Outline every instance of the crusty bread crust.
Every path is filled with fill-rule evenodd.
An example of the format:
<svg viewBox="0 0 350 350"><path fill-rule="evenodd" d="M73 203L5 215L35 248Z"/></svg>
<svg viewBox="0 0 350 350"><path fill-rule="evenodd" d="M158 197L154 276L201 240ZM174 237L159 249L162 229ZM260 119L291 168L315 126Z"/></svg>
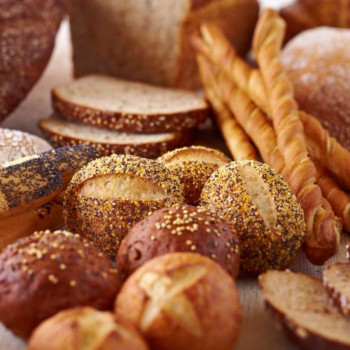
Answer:
<svg viewBox="0 0 350 350"><path fill-rule="evenodd" d="M114 154L127 154L150 158L156 158L165 153L173 149L189 144L191 139L191 131L189 130L169 133L168 138L161 141L150 142L146 143L136 143L121 141L120 143L108 142L93 141L85 139L83 134L81 135L76 134L76 136L66 135L60 132L46 122L49 119L44 119L39 122L39 126L43 132L47 135L51 143L56 147L69 146L80 144L90 145L91 146L98 150L101 156L108 156ZM115 130L116 138L119 133ZM68 120L66 125L69 125Z"/></svg>

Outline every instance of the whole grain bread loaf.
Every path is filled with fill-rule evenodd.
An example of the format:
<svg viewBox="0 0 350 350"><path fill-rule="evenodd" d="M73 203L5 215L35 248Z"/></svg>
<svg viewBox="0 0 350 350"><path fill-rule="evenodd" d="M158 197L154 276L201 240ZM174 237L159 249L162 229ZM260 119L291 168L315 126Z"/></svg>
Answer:
<svg viewBox="0 0 350 350"><path fill-rule="evenodd" d="M251 38L258 14L258 2L254 0L141 0L134 1L126 0L111 1L94 0L73 0L71 4L71 28L73 43L73 54L75 75L80 76L98 72L117 76L123 78L152 83L159 85L194 89L200 86L200 82L190 41L191 34L195 31L201 21L206 20L215 22L223 29L234 44L240 54L245 54L250 46Z"/></svg>
<svg viewBox="0 0 350 350"><path fill-rule="evenodd" d="M28 0L24 1L8 0L4 0L0 2L0 120L7 116L23 99L39 78L49 60L52 51L54 46L55 36L64 12L64 0Z"/></svg>

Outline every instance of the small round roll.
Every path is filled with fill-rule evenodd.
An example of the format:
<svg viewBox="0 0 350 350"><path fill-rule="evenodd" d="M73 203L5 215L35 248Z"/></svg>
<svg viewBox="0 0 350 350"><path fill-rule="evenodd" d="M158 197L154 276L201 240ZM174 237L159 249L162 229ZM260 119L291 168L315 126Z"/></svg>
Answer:
<svg viewBox="0 0 350 350"><path fill-rule="evenodd" d="M117 297L115 307L117 315L125 319L142 333L152 350L232 350L238 336L241 322L241 309L237 289L234 281L219 264L199 254L191 253L171 253L160 256L149 261L133 273L125 283Z"/></svg>
<svg viewBox="0 0 350 350"><path fill-rule="evenodd" d="M62 311L40 324L34 331L28 343L28 350L109 350L113 349L122 350L148 350L148 347L144 340L138 332L131 327L126 325L119 320L117 321L112 313L98 311L90 307L79 307Z"/></svg>
<svg viewBox="0 0 350 350"><path fill-rule="evenodd" d="M38 324L47 318L62 310L77 306L89 305L99 309L110 309L121 282L118 272L111 267L109 259L100 252L91 244L80 239L78 235L63 231L50 232L49 230L37 232L26 238L21 239L5 248L0 255L0 321L15 334L26 339Z"/></svg>
<svg viewBox="0 0 350 350"><path fill-rule="evenodd" d="M199 203L200 194L205 183L213 172L226 163L230 162L230 159L221 152L217 150L200 146L193 146L189 147L179 148L165 154L161 157L157 159L159 162L168 168L178 176L184 186L184 192L186 203L196 205Z"/></svg>
<svg viewBox="0 0 350 350"><path fill-rule="evenodd" d="M291 263L304 240L306 226L303 211L293 192L283 178L267 165L256 161L243 160L243 161L232 162L218 169L210 178L204 187L201 196L201 204L209 210L219 214L229 222L238 235L241 248L241 256L240 265L244 271L257 274L269 269L284 269Z"/></svg>
<svg viewBox="0 0 350 350"><path fill-rule="evenodd" d="M237 276L239 268L239 259L240 253L239 244L237 236L231 229L230 225L224 220L211 213L205 208L186 205L177 205L170 208L164 208L158 210L138 223L131 229L123 240L117 255L117 269L127 276L133 272L147 261L157 256L172 252L192 252L204 255L216 261L233 277Z"/></svg>

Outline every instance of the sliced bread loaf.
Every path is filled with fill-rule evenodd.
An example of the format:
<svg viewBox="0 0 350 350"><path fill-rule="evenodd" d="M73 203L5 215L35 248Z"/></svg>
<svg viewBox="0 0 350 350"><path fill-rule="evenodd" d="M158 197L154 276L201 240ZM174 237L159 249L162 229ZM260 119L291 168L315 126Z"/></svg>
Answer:
<svg viewBox="0 0 350 350"><path fill-rule="evenodd" d="M53 107L63 117L94 126L129 132L138 132L147 133L176 131L193 128L204 122L209 115L209 108L203 97L197 93L164 88L138 83L131 82L100 75L90 75L60 86L55 87L52 92Z"/></svg>
<svg viewBox="0 0 350 350"><path fill-rule="evenodd" d="M328 295L320 280L310 276L300 273L294 273L290 271L279 271L271 270L259 276L260 289L267 305L275 312L288 336L299 344L303 349L330 350L350 349L350 323L338 312L337 308L329 302Z"/></svg>
<svg viewBox="0 0 350 350"><path fill-rule="evenodd" d="M330 297L333 301L335 305L339 307L340 311L346 316L348 317L350 312L350 290L349 286L350 276L350 263L335 263L327 266L323 272L323 283Z"/></svg>
<svg viewBox="0 0 350 350"><path fill-rule="evenodd" d="M54 116L40 121L39 126L43 132L47 135L51 142L57 147L79 144L87 144L93 146L99 151L101 155L122 154L129 154L149 158L155 158L177 147L182 146L188 143L190 139L190 131L162 133L156 134L133 134L98 128L87 125L79 124Z"/></svg>
<svg viewBox="0 0 350 350"><path fill-rule="evenodd" d="M239 54L244 55L249 49L254 28L258 16L259 6L257 0L123 0L115 1L93 0L71 0L70 14L73 49L74 70L77 77L97 72L133 80L180 88L197 88L201 85L190 40L192 34L202 21L212 21L222 28L234 44Z"/></svg>

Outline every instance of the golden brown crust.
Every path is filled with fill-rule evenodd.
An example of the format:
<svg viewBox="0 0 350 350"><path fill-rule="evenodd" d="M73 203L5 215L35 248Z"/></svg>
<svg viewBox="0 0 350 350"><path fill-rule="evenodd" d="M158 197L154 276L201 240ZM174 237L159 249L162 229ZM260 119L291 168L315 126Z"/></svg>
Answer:
<svg viewBox="0 0 350 350"><path fill-rule="evenodd" d="M213 174L204 187L201 196L201 205L220 215L228 221L238 235L241 247L241 267L244 271L252 273L259 273L268 269L284 269L291 263L304 240L305 230L305 221L303 211L294 194L282 177L267 165L259 162L245 160L247 161L232 162L222 167ZM254 169L257 173L254 178L245 176L242 167ZM261 190L259 181L264 181L263 189L265 198L263 206L267 206L267 210L258 203L263 194Z"/></svg>
<svg viewBox="0 0 350 350"><path fill-rule="evenodd" d="M47 136L52 144L57 147L70 146L81 144L88 145L95 148L102 156L108 156L114 154L127 154L150 158L156 158L167 152L176 148L184 146L190 143L191 137L191 130L186 130L173 133L173 136L167 140L158 142L138 144L128 143L123 144L95 142L88 140L81 139L77 137L75 138L61 134L56 133L45 126L42 119L39 123L39 127Z"/></svg>
<svg viewBox="0 0 350 350"><path fill-rule="evenodd" d="M117 314L125 318L141 331L152 349L159 350L160 349L207 350L211 349L226 350L232 349L236 341L241 321L241 310L236 287L234 281L218 264L207 258L198 254L188 253L171 253L152 259L136 271L124 284L116 300L115 306Z"/></svg>
<svg viewBox="0 0 350 350"><path fill-rule="evenodd" d="M160 209L155 212L138 223L131 229L123 240L117 255L117 268L128 276L147 261L157 256L172 252L192 252L204 255L219 263L232 277L236 278L239 270L239 260L240 252L238 239L234 232L226 221L203 208L186 205L177 205L172 207Z"/></svg>
<svg viewBox="0 0 350 350"><path fill-rule="evenodd" d="M112 313L98 311L90 307L78 307L71 309L62 311L45 321L36 328L28 342L28 350L102 350L106 349L131 350L148 350L148 346L138 332L131 327L116 319Z"/></svg>
<svg viewBox="0 0 350 350"><path fill-rule="evenodd" d="M42 321L61 310L80 305L90 305L100 309L110 309L119 287L119 277L116 270L111 269L109 260L93 246L86 241L81 240L78 235L63 231L50 232L49 230L37 232L26 238L21 239L6 248L0 255L0 319L12 332L22 337L28 337L33 329Z"/></svg>
<svg viewBox="0 0 350 350"><path fill-rule="evenodd" d="M124 114L117 112L95 109L91 107L75 104L65 100L55 93L55 89L52 92L52 103L55 111L64 118L100 128L107 128L112 130L137 133L157 133L175 131L179 131L191 129L204 123L208 117L209 108L205 105L203 108L185 112L167 114Z"/></svg>
<svg viewBox="0 0 350 350"><path fill-rule="evenodd" d="M52 51L54 46L55 36L64 12L62 0L34 0L26 1L6 0L1 2L0 7L0 103L1 107L0 114L0 120L5 117L19 104L39 78L49 60Z"/></svg>
<svg viewBox="0 0 350 350"><path fill-rule="evenodd" d="M181 184L178 177L156 161L128 155L113 155L109 157L104 157L90 163L74 175L65 195L65 220L68 228L89 238L103 250L113 257L116 253L121 240L130 228L138 221L142 220L148 213L165 206L170 206L184 201ZM94 197L80 194L80 190L87 181L92 181L111 175L130 177L138 179L142 182L158 189L162 194L162 198L156 199L147 198L131 199L118 197L114 198L104 198L97 193ZM132 188L124 188L124 193L129 192Z"/></svg>

